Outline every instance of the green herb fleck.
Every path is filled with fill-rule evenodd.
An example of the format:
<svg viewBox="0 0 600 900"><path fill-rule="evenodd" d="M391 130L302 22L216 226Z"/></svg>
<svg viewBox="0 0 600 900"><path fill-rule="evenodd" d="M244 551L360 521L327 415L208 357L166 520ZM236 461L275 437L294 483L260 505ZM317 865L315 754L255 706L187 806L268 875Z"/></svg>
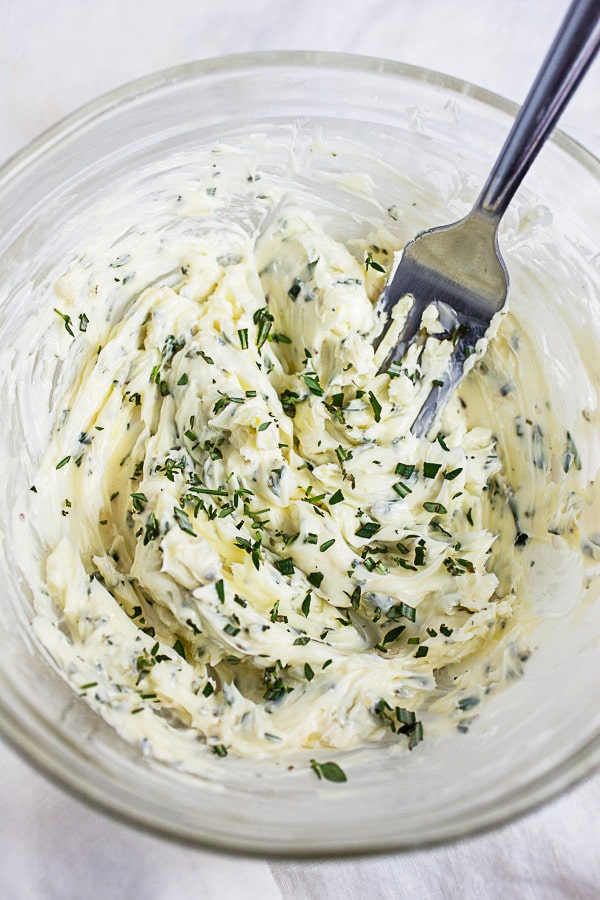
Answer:
<svg viewBox="0 0 600 900"><path fill-rule="evenodd" d="M241 349L244 350L248 349L249 344L248 333L248 328L243 328L238 330L238 336L240 344Z"/></svg>
<svg viewBox="0 0 600 900"><path fill-rule="evenodd" d="M133 507L136 512L141 512L144 510L145 506L148 501L146 495L140 492L136 492L131 494L132 502Z"/></svg>
<svg viewBox="0 0 600 900"><path fill-rule="evenodd" d="M381 528L380 524L373 522L365 522L355 531L355 535L362 538L369 539L379 532Z"/></svg>
<svg viewBox="0 0 600 900"><path fill-rule="evenodd" d="M173 648L185 661L186 659L185 649L181 640L177 639L173 646Z"/></svg>
<svg viewBox="0 0 600 900"><path fill-rule="evenodd" d="M314 672L309 663L305 663L304 668L304 675L306 679L306 680L310 682L314 677Z"/></svg>
<svg viewBox="0 0 600 900"><path fill-rule="evenodd" d="M370 268L382 273L385 273L385 268L381 264L376 261L372 259L371 253L367 253L365 261L365 272Z"/></svg>
<svg viewBox="0 0 600 900"><path fill-rule="evenodd" d="M196 533L190 520L184 510L178 507L174 507L174 517L181 530L195 537Z"/></svg>
<svg viewBox="0 0 600 900"><path fill-rule="evenodd" d="M310 610L311 603L312 597L310 590L306 594L302 604L301 608L302 614L306 617L308 617Z"/></svg>
<svg viewBox="0 0 600 900"><path fill-rule="evenodd" d="M453 480L462 472L462 468L458 468L453 470L445 472L443 475L444 479L449 480L449 481Z"/></svg>
<svg viewBox="0 0 600 900"><path fill-rule="evenodd" d="M374 392L369 391L368 398L373 411L375 422L379 423L381 419L381 413L382 409L381 405L373 393Z"/></svg>
<svg viewBox="0 0 600 900"><path fill-rule="evenodd" d="M312 573L308 574L307 579L315 588L319 588L324 578L324 574L317 571Z"/></svg>
<svg viewBox="0 0 600 900"><path fill-rule="evenodd" d="M274 564L275 568L283 575L292 575L295 571L293 562L292 558L282 558L275 561Z"/></svg>
<svg viewBox="0 0 600 900"><path fill-rule="evenodd" d="M148 517L145 528L143 542L144 546L158 537L160 532L159 523L153 511Z"/></svg>
<svg viewBox="0 0 600 900"><path fill-rule="evenodd" d="M405 498L408 494L412 493L412 489L407 486L404 482L398 482L393 485L393 489L401 498Z"/></svg>
<svg viewBox="0 0 600 900"><path fill-rule="evenodd" d="M386 618L391 619L405 618L412 622L416 622L416 609L401 601L400 603L389 608L385 614Z"/></svg>
<svg viewBox="0 0 600 900"><path fill-rule="evenodd" d="M320 780L323 779L333 782L340 783L347 781L347 776L337 763L331 762L320 763L313 758L310 762L311 768Z"/></svg>
<svg viewBox="0 0 600 900"><path fill-rule="evenodd" d="M70 316L61 312L61 311L54 307L54 311L63 321L64 327L67 332L71 337L75 337L72 327L72 321Z"/></svg>
<svg viewBox="0 0 600 900"><path fill-rule="evenodd" d="M257 326L256 345L259 351L263 346L269 336L274 319L267 306L265 306L255 311L253 318L253 323Z"/></svg>
<svg viewBox="0 0 600 900"><path fill-rule="evenodd" d="M324 395L324 391L319 382L318 374L314 372L308 372L306 373L302 373L301 376L309 390L313 394L320 397Z"/></svg>
<svg viewBox="0 0 600 900"><path fill-rule="evenodd" d="M440 502L427 501L423 502L423 508L428 512L439 514L447 514L447 509Z"/></svg>

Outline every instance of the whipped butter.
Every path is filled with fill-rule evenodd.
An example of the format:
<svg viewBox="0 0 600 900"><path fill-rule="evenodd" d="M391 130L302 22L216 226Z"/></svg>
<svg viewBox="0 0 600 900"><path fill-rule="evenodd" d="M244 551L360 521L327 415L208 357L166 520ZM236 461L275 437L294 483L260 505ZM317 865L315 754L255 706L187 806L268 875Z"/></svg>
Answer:
<svg viewBox="0 0 600 900"><path fill-rule="evenodd" d="M526 329L508 313L488 349L424 440L412 436L410 426L452 351L432 312L402 365L383 375L377 371L411 301L398 304L396 325L376 355L372 346L378 327L373 308L400 244L392 228L403 210L383 210L344 239L321 208L310 210L309 195L240 171L234 155L224 190L211 171L168 194L164 221L120 220L114 236L98 235L54 282L54 294L43 313L63 369L52 400L50 437L27 502L40 544L35 632L74 689L125 737L159 760L200 772L207 752L258 757L346 750L384 741L414 748L444 721L464 731L491 689L520 673L529 652L528 627L534 617L524 584L537 549L558 543L579 548L577 518L584 496L578 447L550 404L540 403L535 420L525 411L529 385L544 381ZM226 216L232 195L243 210L235 222ZM518 307L518 278L510 301Z"/></svg>

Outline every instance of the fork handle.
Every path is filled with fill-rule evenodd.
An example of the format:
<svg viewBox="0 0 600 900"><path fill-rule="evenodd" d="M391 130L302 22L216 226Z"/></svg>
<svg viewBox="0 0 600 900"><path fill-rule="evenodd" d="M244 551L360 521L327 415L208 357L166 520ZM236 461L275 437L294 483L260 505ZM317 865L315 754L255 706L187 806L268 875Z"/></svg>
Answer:
<svg viewBox="0 0 600 900"><path fill-rule="evenodd" d="M526 173L552 130L588 68L600 46L600 0L573 0L509 134L486 183L474 207L498 219L502 217Z"/></svg>

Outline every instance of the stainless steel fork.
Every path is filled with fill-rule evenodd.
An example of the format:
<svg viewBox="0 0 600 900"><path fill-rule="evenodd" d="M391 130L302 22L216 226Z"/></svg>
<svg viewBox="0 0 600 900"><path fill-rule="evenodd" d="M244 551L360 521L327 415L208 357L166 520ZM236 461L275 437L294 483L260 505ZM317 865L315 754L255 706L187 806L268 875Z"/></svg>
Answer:
<svg viewBox="0 0 600 900"><path fill-rule="evenodd" d="M377 313L384 321L375 343L377 349L391 325L391 310L400 298L412 294L414 301L397 342L385 358L379 372L386 371L401 360L418 333L425 308L435 303L444 332L435 337L453 340L454 346L447 371L431 390L411 428L415 435L424 436L463 377L466 360L475 352L478 341L484 337L494 316L505 308L508 289L508 274L498 247L497 231L499 223L522 180L591 63L600 45L600 0L573 0L550 49L518 115L487 181L471 212L458 222L424 232L408 243L377 305Z"/></svg>

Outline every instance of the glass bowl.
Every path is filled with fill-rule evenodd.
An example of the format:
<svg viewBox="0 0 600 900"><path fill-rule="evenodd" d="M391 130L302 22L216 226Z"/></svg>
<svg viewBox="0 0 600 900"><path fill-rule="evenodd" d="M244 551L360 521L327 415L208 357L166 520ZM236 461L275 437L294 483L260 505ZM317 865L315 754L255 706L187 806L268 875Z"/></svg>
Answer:
<svg viewBox="0 0 600 900"><path fill-rule="evenodd" d="M595 769L600 762L600 670L597 653L600 617L597 574L584 581L576 566L547 557L544 587L537 586L540 615L536 651L526 664L525 675L491 696L467 735L434 736L413 752L393 757L384 748L349 754L347 785L327 784L304 770L289 773L262 763L228 759L226 767L208 767L205 776L191 776L148 759L112 731L67 685L33 635L29 580L15 553L17 498L30 484L48 433L44 421L33 414L32 380L40 372L23 366L19 355L42 286L59 261L66 260L86 229L86 211L131 173L148 172L178 154L189 155L215 141L235 141L242 135L286 132L291 143L340 146L337 155L329 154L331 171L341 182L365 170L383 207L402 203L389 172L398 171L438 188L443 201L434 211L424 202L399 229L407 239L419 228L447 221L475 198L510 126L516 106L458 79L384 60L323 53L265 53L216 59L192 64L144 78L96 100L57 125L8 162L0 172L0 336L5 422L0 439L4 501L1 508L0 719L3 735L36 767L86 801L136 826L194 844L262 855L309 856L392 851L429 845L490 828L541 803ZM576 143L557 132L529 174L524 197L563 247L568 262L560 269L567 287L545 306L533 300L519 313L536 324L540 359L556 359L553 391L567 423L583 403L576 386L584 384L587 415L598 420L600 329L600 294L597 249L600 242L600 163ZM588 431L580 437L582 463L592 482L600 455L597 439ZM525 265L515 238L507 265ZM589 518L599 522L597 494ZM41 389L46 404L52 386Z"/></svg>

